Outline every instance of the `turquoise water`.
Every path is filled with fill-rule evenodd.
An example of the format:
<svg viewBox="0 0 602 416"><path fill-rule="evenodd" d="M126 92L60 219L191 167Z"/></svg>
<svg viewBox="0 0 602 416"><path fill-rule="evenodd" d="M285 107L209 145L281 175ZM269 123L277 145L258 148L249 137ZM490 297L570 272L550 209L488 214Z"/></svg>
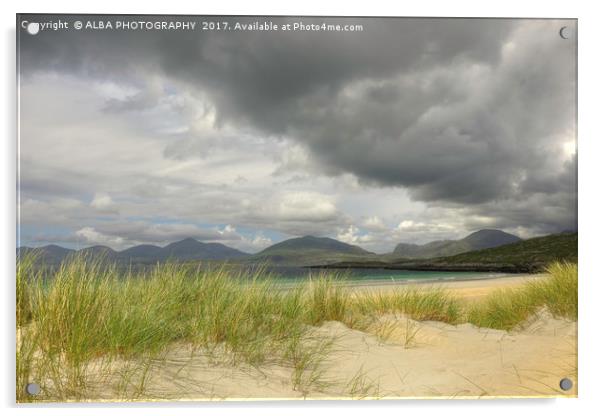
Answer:
<svg viewBox="0 0 602 416"><path fill-rule="evenodd" d="M507 274L488 272L456 272L422 271L392 270L384 269L350 269L342 270L332 269L328 270L312 269L292 267L274 267L269 270L273 276L283 280L283 283L299 283L308 279L319 276L322 272L330 273L335 272L343 282L351 284L360 284L383 283L389 282L396 283L439 283L462 280L476 280L501 277Z"/></svg>

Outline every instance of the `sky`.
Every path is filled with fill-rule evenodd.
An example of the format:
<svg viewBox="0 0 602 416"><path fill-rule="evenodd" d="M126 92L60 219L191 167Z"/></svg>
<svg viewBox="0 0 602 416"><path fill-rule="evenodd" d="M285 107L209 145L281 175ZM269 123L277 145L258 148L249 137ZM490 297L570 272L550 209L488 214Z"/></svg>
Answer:
<svg viewBox="0 0 602 416"><path fill-rule="evenodd" d="M319 23L362 24L362 32L282 32L118 30L44 30L35 35L19 33L19 246L59 245L75 248L101 244L120 250L140 243L162 245L185 238L216 242L253 253L284 239L306 235L331 237L378 253L391 252L396 244L460 238L483 227L501 229L524 238L576 229L576 40L559 37L560 27L576 30L574 20L351 18L211 18L230 22ZM31 21L104 20L108 17L26 16ZM204 20L197 17L137 17L130 20Z"/></svg>

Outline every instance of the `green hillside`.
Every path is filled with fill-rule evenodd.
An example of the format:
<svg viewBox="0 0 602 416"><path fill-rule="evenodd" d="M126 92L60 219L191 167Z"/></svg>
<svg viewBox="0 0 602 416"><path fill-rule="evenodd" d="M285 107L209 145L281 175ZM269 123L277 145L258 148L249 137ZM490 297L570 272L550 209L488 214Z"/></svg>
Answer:
<svg viewBox="0 0 602 416"><path fill-rule="evenodd" d="M478 250L496 247L521 241L519 237L499 230L491 229L482 229L471 234L459 240L442 240L434 241L421 245L401 243L396 246L394 252L382 257L386 260L391 261L402 258L423 259L452 256L458 254Z"/></svg>
<svg viewBox="0 0 602 416"><path fill-rule="evenodd" d="M578 243L578 233L563 233L534 238L493 248L478 250L446 257L440 257L429 259L401 259L394 261L352 261L345 261L326 266L330 268L377 268L407 270L460 271L480 271L528 273L540 272L549 264L555 261L564 261L577 263Z"/></svg>
<svg viewBox="0 0 602 416"><path fill-rule="evenodd" d="M348 244L329 238L309 236L290 239L273 245L260 252L248 259L248 261L255 262L267 262L285 265L310 265L329 264L342 261L359 259L360 260L369 259L376 256L376 255L357 246Z"/></svg>
<svg viewBox="0 0 602 416"><path fill-rule="evenodd" d="M578 233L561 233L542 237L538 237L489 249L478 250L447 257L441 257L418 262L404 261L394 264L399 265L414 266L418 268L429 268L457 270L465 269L470 270L514 271L519 272L538 272L551 262L560 261L577 262L578 244Z"/></svg>

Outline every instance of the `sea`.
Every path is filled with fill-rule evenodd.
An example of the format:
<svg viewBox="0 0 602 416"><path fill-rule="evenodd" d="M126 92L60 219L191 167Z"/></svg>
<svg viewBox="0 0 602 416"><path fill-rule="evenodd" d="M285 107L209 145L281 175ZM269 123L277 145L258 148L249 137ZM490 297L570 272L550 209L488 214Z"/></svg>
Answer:
<svg viewBox="0 0 602 416"><path fill-rule="evenodd" d="M302 283L311 279L317 278L322 274L335 274L336 280L344 284L355 285L366 285L388 283L404 284L423 283L441 283L455 281L460 281L490 279L507 276L507 273L481 272L426 271L393 270L389 269L362 268L344 269L312 269L300 267L272 266L264 269L265 274L276 280L288 285L289 284Z"/></svg>

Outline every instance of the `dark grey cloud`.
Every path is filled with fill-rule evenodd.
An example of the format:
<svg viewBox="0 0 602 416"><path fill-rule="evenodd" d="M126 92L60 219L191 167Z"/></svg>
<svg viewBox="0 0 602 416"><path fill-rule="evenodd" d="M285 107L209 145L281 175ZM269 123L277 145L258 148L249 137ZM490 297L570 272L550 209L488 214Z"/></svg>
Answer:
<svg viewBox="0 0 602 416"><path fill-rule="evenodd" d="M52 71L131 85L141 90L125 99L108 99L102 111L113 114L137 113L155 107L170 91L159 90L150 80L156 76L163 77L174 91L186 91L211 103L216 126L231 126L229 133L209 134L191 129L165 144L164 157L180 160L205 156L214 148L244 146L244 137L233 135L232 129L294 142L306 151L312 162L302 165L316 173L332 176L354 174L362 185L408 190L412 199L445 208L464 209L467 227L478 226L481 216L501 227L531 227L545 233L572 227L576 220L576 159L562 150L574 139L575 73L575 42L562 40L558 35L560 25L574 25L574 21L490 19L342 19L302 18L307 23L327 21L364 24L362 33L169 32L123 32L101 31L45 32L37 36L21 36L21 68L25 79L37 71ZM286 230L301 233L308 228L300 221ZM268 18L278 24L300 20L293 18ZM254 18L226 18L221 20L251 22ZM245 214L255 224L268 223ZM335 225L347 222L327 219Z"/></svg>

